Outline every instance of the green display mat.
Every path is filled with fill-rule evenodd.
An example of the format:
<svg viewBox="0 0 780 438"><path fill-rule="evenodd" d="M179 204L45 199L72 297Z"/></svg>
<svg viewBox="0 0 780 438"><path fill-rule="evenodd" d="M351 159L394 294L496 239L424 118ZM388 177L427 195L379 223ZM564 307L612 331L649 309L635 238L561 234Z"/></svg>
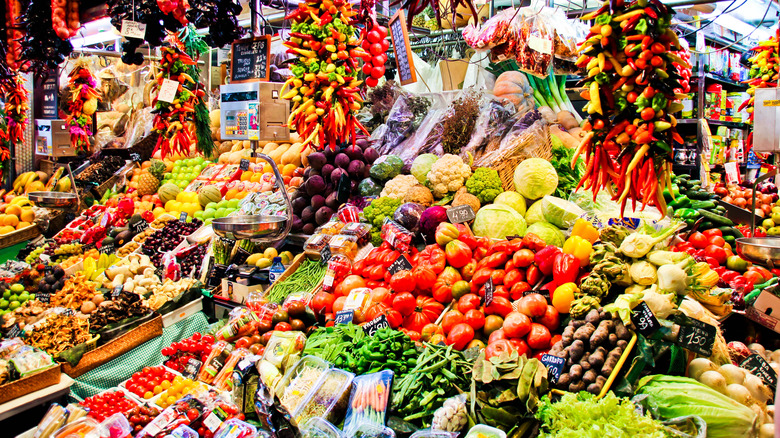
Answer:
<svg viewBox="0 0 780 438"><path fill-rule="evenodd" d="M23 242L0 250L0 265L10 260L16 259L19 251L25 247L29 241L25 241Z"/></svg>

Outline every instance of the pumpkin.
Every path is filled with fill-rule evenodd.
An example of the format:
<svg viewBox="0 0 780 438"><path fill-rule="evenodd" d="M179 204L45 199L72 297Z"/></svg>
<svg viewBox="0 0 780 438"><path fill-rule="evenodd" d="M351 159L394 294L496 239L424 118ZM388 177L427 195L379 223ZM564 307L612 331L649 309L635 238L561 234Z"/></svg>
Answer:
<svg viewBox="0 0 780 438"><path fill-rule="evenodd" d="M524 113L533 109L534 107L533 90L526 76L521 71L506 71L496 79L493 92L496 97L506 99L513 103L518 112Z"/></svg>

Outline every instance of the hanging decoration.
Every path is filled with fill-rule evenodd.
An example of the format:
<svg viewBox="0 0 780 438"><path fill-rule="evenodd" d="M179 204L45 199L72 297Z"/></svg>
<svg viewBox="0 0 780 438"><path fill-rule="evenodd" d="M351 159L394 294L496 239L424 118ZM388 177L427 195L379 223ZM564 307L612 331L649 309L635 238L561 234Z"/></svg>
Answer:
<svg viewBox="0 0 780 438"><path fill-rule="evenodd" d="M19 58L20 67L22 71L32 73L38 78L46 77L50 72L58 67L73 51L73 46L67 39L63 39L55 32L52 20L52 0L22 0L21 5L22 12L18 23L24 35L21 41L21 48Z"/></svg>
<svg viewBox="0 0 780 438"><path fill-rule="evenodd" d="M21 3L17 0L5 0L3 4L4 5L5 19L3 32L6 43L4 48L5 52L5 58L8 68L18 71L21 67L20 58L22 49L21 42L24 33L19 29L18 17L22 14L22 8Z"/></svg>
<svg viewBox="0 0 780 438"><path fill-rule="evenodd" d="M777 87L778 79L780 79L780 53L778 50L778 42L780 39L780 29L777 29L775 36L771 36L769 40L763 41L750 50L755 53L749 60L751 66L749 72L749 79L743 82L750 87L746 92L751 96L741 104L737 111L741 111L746 108L749 115L749 122L753 124L754 118L754 108L755 92L757 88L762 88ZM753 132L751 129L747 139L747 146L752 148L752 140Z"/></svg>
<svg viewBox="0 0 780 438"><path fill-rule="evenodd" d="M240 38L245 34L245 30L238 23L237 16L241 13L242 7L237 1L231 0L190 0L190 8L186 13L187 20L197 28L209 28L209 32L205 37L205 42L212 47L222 47Z"/></svg>
<svg viewBox="0 0 780 438"><path fill-rule="evenodd" d="M54 31L62 40L66 40L76 35L81 25L79 15L79 6L77 0L51 0L52 16L52 22Z"/></svg>
<svg viewBox="0 0 780 438"><path fill-rule="evenodd" d="M144 40L136 38L127 38L122 44L122 62L139 65L143 63L143 56L136 52L145 40L150 48L162 47L168 32L179 32L187 22L179 2L175 5L168 0L119 0L107 0L108 14L111 18L112 25L117 29L121 29L123 20L135 21L146 25ZM163 11L163 7L167 11L178 11L173 14Z"/></svg>
<svg viewBox="0 0 780 438"><path fill-rule="evenodd" d="M14 144L20 144L23 140L24 132L28 123L29 99L29 92L24 86L24 79L21 74L17 73L12 79L4 81L2 86L5 100L5 119L7 128L4 132L7 140ZM2 161L2 153L0 150L0 161Z"/></svg>
<svg viewBox="0 0 780 438"><path fill-rule="evenodd" d="M205 101L202 97L197 97L194 106L194 122L196 130L196 149L206 157L213 157L215 150L214 142L211 135L210 116ZM209 47L201 36L197 34L196 29L191 23L181 32L179 38L186 54L192 59L197 61L201 54L208 52ZM195 64L187 65L186 70L195 83L195 86L199 89L204 86L200 82L200 70Z"/></svg>
<svg viewBox="0 0 780 438"><path fill-rule="evenodd" d="M688 96L682 93L682 77L673 64L677 63L682 68L690 68L689 64L674 52L682 50L677 35L670 28L672 10L657 0L630 3L619 0L604 3L601 8L581 18L594 21L586 41L580 43L577 65L588 70L583 96L588 102L585 107L589 116L584 128L588 133L575 152L572 163L573 167L580 154L585 153L586 170L577 188L584 187L593 191L595 197L600 190L608 189L623 211L629 198L635 207L638 200L643 207L653 203L664 216L667 208L662 192L670 184L673 158L671 144L684 142L675 129L676 119L670 115L682 109L679 100Z"/></svg>
<svg viewBox="0 0 780 438"><path fill-rule="evenodd" d="M157 76L153 89L155 96L152 101L155 117L153 124L155 133L159 135L155 149L155 154L158 150L162 158L176 154L189 157L191 144L196 140L197 134L193 123L195 119L195 106L206 95L191 75L187 73L189 66L195 66L196 62L184 51L182 43L173 34L169 38L170 44L161 48L162 57L159 64L160 71ZM176 84L176 90L172 102L167 102L160 99L166 80L172 81Z"/></svg>
<svg viewBox="0 0 780 438"><path fill-rule="evenodd" d="M82 152L89 152L90 146L91 127L93 123L93 116L97 109L100 94L97 88L97 81L84 59L79 59L70 74L68 84L69 100L67 104L67 115L65 120L71 134L71 146Z"/></svg>
<svg viewBox="0 0 780 438"><path fill-rule="evenodd" d="M283 44L289 48L288 52L297 56L291 68L294 76L287 80L282 90L290 89L283 97L293 102L288 125L295 128L304 141L304 147L311 145L320 150L329 147L333 149L350 141L355 144L357 128L369 134L355 117L362 103L358 88L363 82L357 79L360 58L369 59L370 55L361 48L361 39L356 37L355 18L358 13L352 9L352 5L344 0L311 0L299 4L297 9L285 18L292 21L290 39Z"/></svg>

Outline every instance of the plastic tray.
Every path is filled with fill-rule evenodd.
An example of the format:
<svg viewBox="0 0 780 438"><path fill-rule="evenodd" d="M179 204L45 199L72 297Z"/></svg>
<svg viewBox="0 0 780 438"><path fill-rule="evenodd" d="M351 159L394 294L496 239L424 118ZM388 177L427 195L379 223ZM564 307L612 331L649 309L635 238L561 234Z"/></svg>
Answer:
<svg viewBox="0 0 780 438"><path fill-rule="evenodd" d="M156 395L152 398L146 401L147 404L152 405L157 408L161 410L166 409L157 403L163 395L167 395L167 390ZM211 387L200 381L195 381L200 387L201 389L206 391L211 390ZM194 396L194 392L185 394L181 394L180 398L186 396L184 395L193 394ZM197 389L195 392L199 392Z"/></svg>
<svg viewBox="0 0 780 438"><path fill-rule="evenodd" d="M298 424L304 423L309 419L318 416L330 421L334 421L345 413L348 400L351 389L351 385L355 375L346 371L339 369L333 368L326 371L317 384L317 387L307 395L305 399L294 411L293 416Z"/></svg>
<svg viewBox="0 0 780 438"><path fill-rule="evenodd" d="M466 433L466 438L480 438L484 435L492 437L501 438L505 438L507 437L506 433L499 429L482 424L478 424L471 428L467 434Z"/></svg>
<svg viewBox="0 0 780 438"><path fill-rule="evenodd" d="M304 424L300 430L302 438L344 438L344 435L334 425L320 417L315 417L310 419Z"/></svg>
<svg viewBox="0 0 780 438"><path fill-rule="evenodd" d="M290 412L295 413L296 409L305 399L308 394L317 388L321 379L325 373L331 366L331 364L315 356L305 356L294 366L287 372L279 383L276 388L277 395L288 410ZM299 379L306 379L301 375L308 369L313 370L316 374L301 388L297 388L295 382ZM292 403L286 404L283 399L293 396Z"/></svg>
<svg viewBox="0 0 780 438"><path fill-rule="evenodd" d="M132 374L131 377L125 380L118 384L118 388L122 389L129 397L135 401L145 404L149 402L156 397L156 396L149 399L145 399L137 396L131 392L127 390L126 383L132 378ZM175 376L181 376L181 374L167 367L163 366L166 371L171 373ZM137 372L142 371L139 369Z"/></svg>

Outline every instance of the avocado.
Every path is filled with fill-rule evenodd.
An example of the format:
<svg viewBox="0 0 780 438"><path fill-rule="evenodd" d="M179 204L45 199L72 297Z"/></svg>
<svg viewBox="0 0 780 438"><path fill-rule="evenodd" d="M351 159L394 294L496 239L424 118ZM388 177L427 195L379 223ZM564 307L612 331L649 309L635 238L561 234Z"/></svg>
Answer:
<svg viewBox="0 0 780 438"><path fill-rule="evenodd" d="M115 241L115 239L109 236L103 239L102 244L103 246L113 244Z"/></svg>
<svg viewBox="0 0 780 438"><path fill-rule="evenodd" d="M128 230L128 227L114 227L108 235L110 237L115 238L120 234L123 232Z"/></svg>
<svg viewBox="0 0 780 438"><path fill-rule="evenodd" d="M125 230L115 236L115 241L117 246L121 246L133 237L132 233L128 230Z"/></svg>
<svg viewBox="0 0 780 438"><path fill-rule="evenodd" d="M141 215L136 213L135 215L134 213L128 221L128 225L131 225L141 221L142 220L142 216Z"/></svg>

